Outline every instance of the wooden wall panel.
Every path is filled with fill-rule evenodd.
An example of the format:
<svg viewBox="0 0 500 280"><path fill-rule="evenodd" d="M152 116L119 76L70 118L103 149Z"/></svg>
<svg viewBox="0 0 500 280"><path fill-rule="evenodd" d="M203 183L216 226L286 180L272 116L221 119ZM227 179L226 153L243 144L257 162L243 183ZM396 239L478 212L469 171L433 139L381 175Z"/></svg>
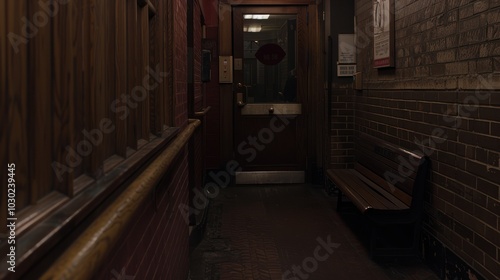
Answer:
<svg viewBox="0 0 500 280"><path fill-rule="evenodd" d="M150 22L150 35L151 39L150 44L150 67L154 69L163 60L163 51L159 47L163 43L162 24L164 19L161 14L163 7L163 1L156 1L156 0L151 3L157 8L157 13ZM162 128L163 118L160 112L162 107L163 101L163 97L162 93L164 88L164 83L159 83L155 89L151 93L151 103L150 101L151 118L150 122L151 126L151 133L158 135Z"/></svg>
<svg viewBox="0 0 500 280"><path fill-rule="evenodd" d="M8 67L6 83L7 101L7 129L6 134L8 138L6 143L7 149L7 161L15 163L16 167L15 171L16 189L16 208L20 209L29 204L29 170L27 133L28 129L28 109L27 105L28 93L27 85L28 77L28 69L27 67L28 51L26 43L20 43L15 47L7 47L6 52L6 60ZM23 30L23 22L19 20L27 15L27 0L21 0L19 1L10 1L6 3L7 7L7 32L12 32L19 36L26 34L26 30ZM2 166L2 173L7 171L5 166ZM34 31L28 30L29 34Z"/></svg>
<svg viewBox="0 0 500 280"><path fill-rule="evenodd" d="M84 6L85 1L81 0L76 0L72 15L75 19L75 43L75 72L74 96L74 127L73 142L77 148L79 143L83 142L85 139L83 132L85 128L85 121L84 117L85 113L85 95L87 88L86 89L85 79L84 64L86 57L84 51L85 34L84 31L85 24L84 19ZM82 159L82 163L75 167L73 172L75 178L85 173L85 161L88 158L84 156Z"/></svg>
<svg viewBox="0 0 500 280"><path fill-rule="evenodd" d="M19 218L22 222L19 232L20 243L29 245L18 247L18 278L28 271L35 274L42 269L30 270L33 264L39 268L50 262L41 259L48 253L58 254L52 246L76 229L70 227L95 210L91 206L120 187L131 173L122 174L117 170L104 180L96 183L104 174L104 164L110 158L119 160L117 156L126 157L133 153L131 148L137 150L139 138L149 140L150 132L161 133L165 124L172 125L173 116L173 75L166 76L154 92L159 100L128 100L134 88L157 83L154 79L143 79L148 75L147 66L164 71L170 71L173 59L173 1L152 0L158 13L151 23L147 7L139 8L136 0L101 1L97 0L43 1L54 14L49 14L47 7L42 7L38 0L3 1L0 5L0 36L5 39L10 31L16 34L21 42L13 48L9 42L0 45L0 118L4 121L0 133L0 159L2 163L12 162L16 164L16 211L24 210ZM123 165L134 173L155 156L150 147L160 149L156 141L136 154L139 158L126 160ZM4 201L0 210L2 233L6 230L5 223L7 215ZM109 118L115 127L112 132L104 132L102 126ZM36 24L24 31L25 19ZM6 181L5 163L0 174L1 181ZM111 110L114 103L121 111ZM26 39L18 36L30 32ZM185 165L179 174L186 174ZM67 211L63 209L76 209L78 212ZM181 39L186 35L176 33ZM176 128L165 133L175 133ZM103 193L95 193L96 188Z"/></svg>
<svg viewBox="0 0 500 280"><path fill-rule="evenodd" d="M92 93L91 83L93 76L93 63L91 57L91 51L95 44L95 39L93 36L93 27L91 24L94 20L93 10L95 5L95 1L90 1L80 0L82 4L83 17L82 38L82 56L83 88L82 104L79 106L83 108L82 115L78 117L82 119L84 129L88 129L90 126L89 122L92 104ZM90 157L88 156L83 159L84 171L90 170Z"/></svg>
<svg viewBox="0 0 500 280"><path fill-rule="evenodd" d="M104 118L111 120L115 125L115 116L110 108L112 103L115 99L116 85L116 67L115 69L116 59L115 55L117 50L115 40L117 29L115 24L116 12L114 1L105 1L105 17L104 15L105 23L104 35L105 37L105 49L103 49L103 54L105 57L105 90L104 94L105 98L104 107ZM112 130L103 132L104 141L103 146L103 159L106 159L114 155L116 152L115 140L116 130Z"/></svg>
<svg viewBox="0 0 500 280"><path fill-rule="evenodd" d="M135 107L136 108L132 109L136 111L135 117L137 118L135 120L137 128L137 137L136 141L144 139L143 134L143 102L138 101L138 97L142 94L140 86L142 85L141 78L143 75L143 67L144 63L143 48L144 50L143 41L143 27L142 12L144 8L137 7L136 22L136 32L137 37L134 41L135 45L135 55L137 58L137 63L134 68L135 74L133 89L131 92L131 96Z"/></svg>
<svg viewBox="0 0 500 280"><path fill-rule="evenodd" d="M115 117L116 135L115 133L116 145L116 154L126 158L127 136L126 114L121 110L125 108L120 101L122 99L122 95L127 93L127 13L126 2L121 0L115 0L116 12L116 16L115 20L116 24L116 35L115 39L116 45L115 55L116 59L115 61L116 79L116 92L115 97L117 101L115 109L117 108Z"/></svg>
<svg viewBox="0 0 500 280"><path fill-rule="evenodd" d="M51 19L47 15L47 24L40 27L36 36L30 39L28 46L30 61L28 87L28 91L30 96L29 103L29 122L31 125L29 132L29 139L36 139L36 141L30 141L30 152L29 154L31 166L30 170L31 184L31 204L35 204L38 200L52 191L52 177L54 173L52 169L52 155L53 147L51 146L52 140L52 85L51 74L52 64ZM43 13L43 9L32 0L29 5L28 18L33 18L34 13Z"/></svg>
<svg viewBox="0 0 500 280"><path fill-rule="evenodd" d="M91 37L95 37L92 46L96 46L90 50L91 71L92 75L89 95L91 102L89 103L90 107L88 113L88 130L99 129L100 122L105 116L104 109L106 102L106 81L106 43L107 39L106 28L107 19L106 8L107 4L103 1L90 0L91 10L91 22L94 22L93 28L91 28ZM92 154L90 156L90 165L88 171L92 178L99 179L103 174L104 148L104 135L95 138L102 141L96 141L96 145L94 145Z"/></svg>
<svg viewBox="0 0 500 280"><path fill-rule="evenodd" d="M149 19L148 6L146 6L141 9L139 13L141 22L141 28L142 54L141 52L142 59L140 81L141 82L136 85L140 85L142 89L146 91L146 97L139 100L142 111L142 116L141 120L142 124L142 139L149 141L150 125L150 119L149 112L150 114L149 97L149 90L147 84L153 82L148 79L145 80L145 77L149 76L147 70L148 65L149 67L149 44L150 40L149 31Z"/></svg>
<svg viewBox="0 0 500 280"><path fill-rule="evenodd" d="M136 75L138 62L137 51L137 44L139 43L137 39L137 13L138 7L136 1L127 1L127 58L128 56L127 65L127 80L128 82L126 95L130 97L132 90L136 85ZM128 110L127 125L127 146L137 151L137 133L136 110L127 105Z"/></svg>
<svg viewBox="0 0 500 280"><path fill-rule="evenodd" d="M173 20L174 16L173 1L168 1L168 7L165 7L164 11L166 11L163 15L165 18L165 24L163 25L165 29L164 34L163 48L165 52L165 61L163 65L166 67L172 66L168 69L162 69L162 71L170 71L166 81L168 83L167 88L165 91L165 101L164 108L174 108L174 104L175 98L173 93L174 89L174 57L173 48L168 47L173 46L174 36L174 29ZM170 126L174 124L174 110L163 110L165 118L165 123Z"/></svg>
<svg viewBox="0 0 500 280"><path fill-rule="evenodd" d="M75 149L72 136L74 133L73 124L74 109L73 94L73 87L75 75L74 70L74 48L73 43L75 40L75 21L71 14L76 2L68 2L67 5L60 5L58 16L54 17L53 30L53 54L54 52L53 79L54 88L53 95L53 119L54 139L53 144L55 161L74 167L81 164L77 159L81 157L75 153L68 156L67 148ZM70 196L73 196L73 182L74 174L71 172L67 172L55 182L56 189ZM72 159L68 161L65 159Z"/></svg>
<svg viewBox="0 0 500 280"><path fill-rule="evenodd" d="M7 63L0 63L0 120L8 120L8 104L7 81ZM4 169L9 161L7 157L8 151L8 141L7 126L2 124L0 131L0 162ZM2 2L0 5L0 38L7 38L7 19L8 15L7 10L7 2ZM7 211L7 207L1 207L0 212L1 226L0 233L4 233L7 232L6 223ZM3 42L0 46L0 61L4 62L6 59L7 48L11 45ZM7 172L0 172L0 178L1 182L7 182Z"/></svg>
<svg viewBox="0 0 500 280"><path fill-rule="evenodd" d="M221 139L220 143L221 155L221 160L225 162L232 158L233 148L233 92L231 84L220 84L220 107L221 113L220 117L221 121ZM232 25L231 6L227 4L220 4L219 9L219 13L221 20L219 27L219 51L221 56L232 55Z"/></svg>

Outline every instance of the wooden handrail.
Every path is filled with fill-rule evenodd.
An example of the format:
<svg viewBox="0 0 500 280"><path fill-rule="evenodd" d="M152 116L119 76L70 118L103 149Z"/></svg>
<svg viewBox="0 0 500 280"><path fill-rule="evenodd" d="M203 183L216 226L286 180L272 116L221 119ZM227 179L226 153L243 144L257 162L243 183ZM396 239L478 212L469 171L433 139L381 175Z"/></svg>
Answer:
<svg viewBox="0 0 500 280"><path fill-rule="evenodd" d="M198 118L203 117L208 113L209 110L210 112L211 106L209 106L200 111L194 113L194 116Z"/></svg>
<svg viewBox="0 0 500 280"><path fill-rule="evenodd" d="M200 120L190 119L189 124L173 141L149 166L145 171L140 174L120 196L104 211L56 261L44 274L40 279L91 279L93 275L104 261L106 257L125 228L138 208L149 195L151 190L156 186L166 171L170 168L176 157L183 148L188 142L194 132L201 122Z"/></svg>

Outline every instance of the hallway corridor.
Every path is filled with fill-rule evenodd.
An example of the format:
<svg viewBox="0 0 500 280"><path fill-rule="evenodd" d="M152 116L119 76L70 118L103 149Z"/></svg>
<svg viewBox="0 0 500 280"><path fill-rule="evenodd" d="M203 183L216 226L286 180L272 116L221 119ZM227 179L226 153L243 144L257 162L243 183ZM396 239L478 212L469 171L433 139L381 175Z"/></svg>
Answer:
<svg viewBox="0 0 500 280"><path fill-rule="evenodd" d="M340 215L335 211L336 197L329 197L322 189L307 185L283 185L279 186L254 186L232 187L222 190L212 203L208 211L207 224L204 238L192 253L190 266L191 280L288 279L334 280L353 279L439 279L433 272L418 260L387 260L375 262L369 258L362 234L365 230L354 223L361 218L353 211L346 211Z"/></svg>

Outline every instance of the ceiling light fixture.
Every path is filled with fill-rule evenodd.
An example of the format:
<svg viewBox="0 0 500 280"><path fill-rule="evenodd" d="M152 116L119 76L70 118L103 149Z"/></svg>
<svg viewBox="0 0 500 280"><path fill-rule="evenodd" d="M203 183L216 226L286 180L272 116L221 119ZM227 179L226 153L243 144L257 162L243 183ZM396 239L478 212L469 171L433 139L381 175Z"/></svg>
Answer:
<svg viewBox="0 0 500 280"><path fill-rule="evenodd" d="M265 20L267 19L271 16L268 14L245 14L244 17L244 19L248 19Z"/></svg>
<svg viewBox="0 0 500 280"><path fill-rule="evenodd" d="M261 25L246 25L243 27L243 31L246 32L260 32L262 28Z"/></svg>

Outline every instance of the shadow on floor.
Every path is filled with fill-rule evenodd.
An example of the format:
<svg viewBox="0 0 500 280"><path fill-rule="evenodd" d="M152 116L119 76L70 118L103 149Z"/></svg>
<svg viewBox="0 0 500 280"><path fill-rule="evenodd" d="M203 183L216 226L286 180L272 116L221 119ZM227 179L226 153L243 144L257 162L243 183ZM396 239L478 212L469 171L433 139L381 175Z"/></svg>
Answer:
<svg viewBox="0 0 500 280"><path fill-rule="evenodd" d="M191 257L190 276L191 280L244 280L287 279L293 280L306 279L314 280L373 279L438 279L438 277L418 259L390 259L374 261L370 259L366 248L367 232L359 214L355 211L344 211L340 216L335 210L337 197L329 197L322 189L304 185L281 185L277 186L239 186L226 188L214 199L209 207L205 235L200 244L192 250Z"/></svg>

